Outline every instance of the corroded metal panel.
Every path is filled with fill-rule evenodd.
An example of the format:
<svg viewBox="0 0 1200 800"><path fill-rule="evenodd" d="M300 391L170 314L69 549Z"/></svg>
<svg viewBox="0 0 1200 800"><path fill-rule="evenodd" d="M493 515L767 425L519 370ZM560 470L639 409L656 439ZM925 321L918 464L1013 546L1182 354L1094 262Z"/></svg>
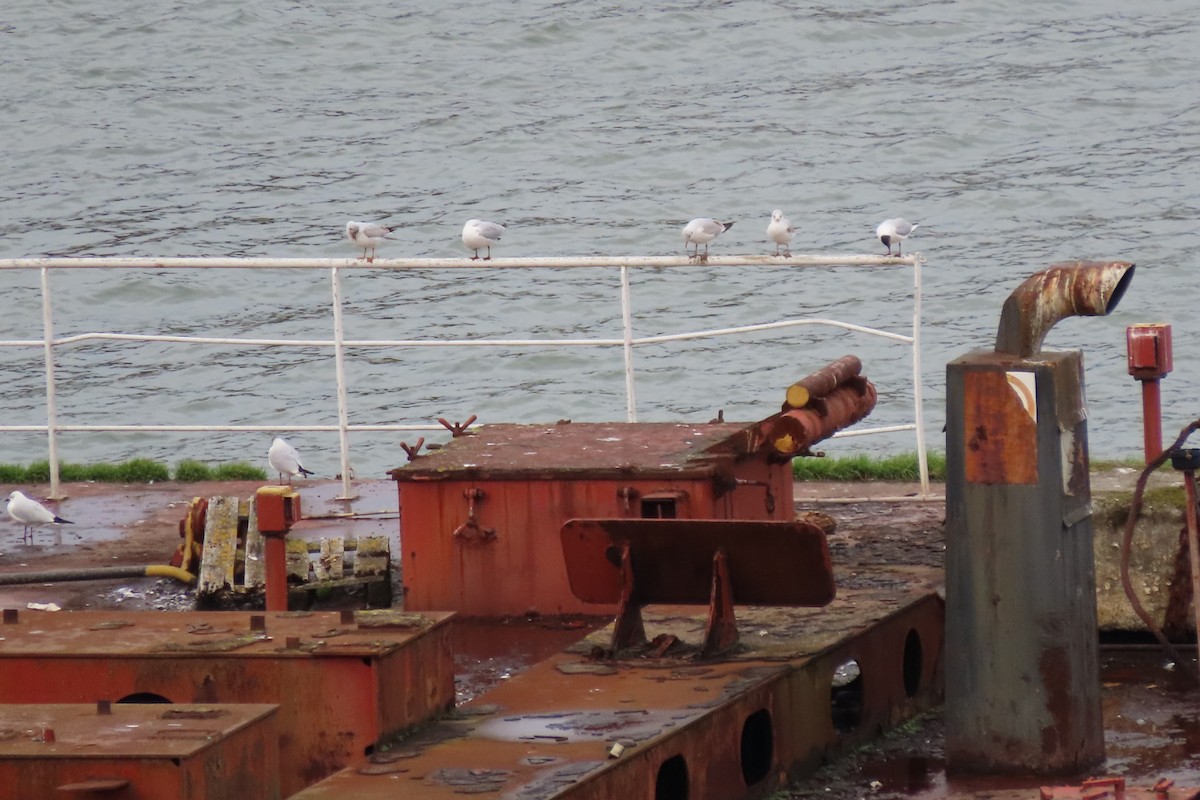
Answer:
<svg viewBox="0 0 1200 800"><path fill-rule="evenodd" d="M713 449L734 447L730 442L748 426L734 423L564 423L553 425L496 424L473 429L447 443L444 447L421 454L412 462L389 473L398 481L465 479L480 480L610 478L634 474L644 477L681 477L711 475L715 469Z"/></svg>
<svg viewBox="0 0 1200 800"><path fill-rule="evenodd" d="M1002 370L968 370L964 373L963 426L965 446L966 479L970 482L992 484L1035 484L1038 478L1038 458L1035 413L1036 398L1021 377Z"/></svg>
<svg viewBox="0 0 1200 800"><path fill-rule="evenodd" d="M179 703L278 703L282 788L285 796L335 771L373 746L379 738L419 723L447 707L453 700L453 664L449 649L449 613L433 612L417 615L388 611L359 611L349 620L334 612L253 614L241 612L73 612L69 614L21 611L13 622L0 625L0 703L83 703L139 697Z"/></svg>
<svg viewBox="0 0 1200 800"><path fill-rule="evenodd" d="M151 798L158 800L226 800L233 797L280 799L277 706L258 704L216 705L175 705L147 704L85 705L12 704L0 706L0 786L13 791L12 797L45 798L65 796Z"/></svg>
<svg viewBox="0 0 1200 800"><path fill-rule="evenodd" d="M712 587L713 558L718 549L725 549L735 604L822 606L830 602L835 594L833 571L824 531L808 522L758 522L738 520L572 520L562 527L561 540L572 592L590 603L613 603L619 599L621 587L620 563L613 555L620 543L629 542L634 574L634 600L645 603L708 603Z"/></svg>

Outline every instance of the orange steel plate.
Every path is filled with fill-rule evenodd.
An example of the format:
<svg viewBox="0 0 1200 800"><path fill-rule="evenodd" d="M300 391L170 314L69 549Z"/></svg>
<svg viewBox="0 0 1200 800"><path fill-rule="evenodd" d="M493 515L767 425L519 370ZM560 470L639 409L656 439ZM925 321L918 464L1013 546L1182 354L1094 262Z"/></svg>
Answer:
<svg viewBox="0 0 1200 800"><path fill-rule="evenodd" d="M787 780L815 767L832 748L856 744L940 700L943 606L937 595L881 589L848 590L824 610L762 607L739 610L740 646L736 655L706 662L670 656L660 659L592 660L588 655L612 634L604 629L457 709L454 714L299 793L296 800L330 800L405 797L446 800L478 792L505 799L609 800L628 797L687 797L694 800L764 796ZM648 637L669 633L686 641L701 638L705 614L698 607L651 606L643 611ZM835 689L834 671L851 660L862 670L857 681ZM846 713L834 709L845 696L859 703L853 726L845 726Z"/></svg>
<svg viewBox="0 0 1200 800"><path fill-rule="evenodd" d="M281 785L285 797L368 753L378 738L419 723L453 703L454 674L447 612L358 611L348 623L336 612L249 613L245 612L37 612L20 610L16 621L0 624L0 703L94 703L99 700L163 700L175 703L279 703ZM261 628L252 630L252 618Z"/></svg>
<svg viewBox="0 0 1200 800"><path fill-rule="evenodd" d="M277 706L262 704L218 705L113 705L107 714L98 713L96 705L0 705L0 787L15 787L15 797L60 797L72 790L85 797L108 787L107 797L152 797L156 800L216 800L229 797L280 798Z"/></svg>
<svg viewBox="0 0 1200 800"><path fill-rule="evenodd" d="M562 527L561 536L569 583L576 596L588 603L617 603L621 594L620 543L629 542L633 566L635 601L666 603L709 603L713 579L713 557L720 547L726 551L734 604L823 606L835 597L834 577L824 531L808 522L707 520L579 519L569 521Z"/></svg>

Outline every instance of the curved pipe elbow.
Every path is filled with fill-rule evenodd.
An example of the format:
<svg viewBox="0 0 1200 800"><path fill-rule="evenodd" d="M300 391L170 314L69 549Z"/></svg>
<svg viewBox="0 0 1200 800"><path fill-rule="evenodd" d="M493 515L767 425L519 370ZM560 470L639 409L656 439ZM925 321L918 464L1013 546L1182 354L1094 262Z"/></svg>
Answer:
<svg viewBox="0 0 1200 800"><path fill-rule="evenodd" d="M1029 277L1006 300L1003 307L995 347L996 352L1027 358L1040 352L1042 344L1050 329L1062 319L1072 316L1103 316L1115 309L1133 276L1135 265L1130 262L1079 261L1054 265Z"/></svg>

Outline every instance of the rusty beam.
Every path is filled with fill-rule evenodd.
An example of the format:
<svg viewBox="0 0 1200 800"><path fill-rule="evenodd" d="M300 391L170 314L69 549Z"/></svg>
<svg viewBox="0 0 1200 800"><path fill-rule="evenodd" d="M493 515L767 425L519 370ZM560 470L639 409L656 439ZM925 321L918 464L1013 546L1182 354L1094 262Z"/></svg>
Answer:
<svg viewBox="0 0 1200 800"><path fill-rule="evenodd" d="M612 634L607 628L500 685L429 728L386 748L296 795L296 800L365 800L413 795L428 800L453 800L467 793L562 800L610 800L615 797L678 797L707 800L762 797L817 767L824 757L866 741L880 730L940 702L943 611L936 594L855 588L825 609L750 608L739 616L740 644L733 655L700 664L687 658L592 660L587 655ZM648 636L694 639L703 625L692 607L652 606L645 609ZM874 577L902 586L912 575L888 575L886 568Z"/></svg>

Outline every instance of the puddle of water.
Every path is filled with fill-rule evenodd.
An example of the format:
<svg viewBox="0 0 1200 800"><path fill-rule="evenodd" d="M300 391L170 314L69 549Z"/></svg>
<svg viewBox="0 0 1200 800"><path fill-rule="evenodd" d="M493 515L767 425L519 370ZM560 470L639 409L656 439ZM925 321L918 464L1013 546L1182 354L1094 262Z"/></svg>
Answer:
<svg viewBox="0 0 1200 800"><path fill-rule="evenodd" d="M1182 670L1175 669L1157 649L1103 650L1101 671L1106 763L1082 776L1053 779L1025 776L946 776L940 727L927 744L929 755L913 753L922 749L919 745L902 748L903 752L865 760L860 769L861 783L873 797L915 800L938 800L961 796L973 797L1001 792L1036 798L1039 787L1046 785L1071 785L1093 776L1125 776L1129 788L1149 788L1162 778L1173 780L1178 787L1200 787L1200 686Z"/></svg>
<svg viewBox="0 0 1200 800"><path fill-rule="evenodd" d="M547 619L534 620L515 619L502 621L454 620L452 634L456 679L456 705L462 705L541 661L577 642L610 620Z"/></svg>

